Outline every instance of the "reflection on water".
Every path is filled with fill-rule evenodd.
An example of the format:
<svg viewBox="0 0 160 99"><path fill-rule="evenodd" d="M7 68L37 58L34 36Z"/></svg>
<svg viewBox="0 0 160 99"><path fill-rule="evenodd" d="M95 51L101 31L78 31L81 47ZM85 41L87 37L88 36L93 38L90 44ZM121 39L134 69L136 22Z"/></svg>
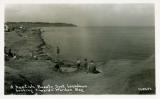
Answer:
<svg viewBox="0 0 160 99"><path fill-rule="evenodd" d="M56 48L54 47L59 46L61 50L61 56L68 59L80 57L78 58L87 58L97 60L119 59L134 59L136 60L145 59L151 55L154 54L154 28L152 27L47 27L49 28L44 28L45 32L43 34L45 40L47 44L51 46L52 52L55 53Z"/></svg>

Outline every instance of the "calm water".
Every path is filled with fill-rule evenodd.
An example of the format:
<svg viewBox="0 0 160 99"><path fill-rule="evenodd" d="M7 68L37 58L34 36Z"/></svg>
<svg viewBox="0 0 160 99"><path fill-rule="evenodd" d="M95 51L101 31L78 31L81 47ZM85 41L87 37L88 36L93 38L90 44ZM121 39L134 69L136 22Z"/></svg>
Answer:
<svg viewBox="0 0 160 99"><path fill-rule="evenodd" d="M145 59L153 54L154 54L154 27L47 27L49 28L44 28L45 32L44 31L43 36L46 42L50 47L52 53L56 53L56 46L59 46L61 51L61 57L68 59L79 58L87 58L97 60L121 59L131 59L138 60Z"/></svg>

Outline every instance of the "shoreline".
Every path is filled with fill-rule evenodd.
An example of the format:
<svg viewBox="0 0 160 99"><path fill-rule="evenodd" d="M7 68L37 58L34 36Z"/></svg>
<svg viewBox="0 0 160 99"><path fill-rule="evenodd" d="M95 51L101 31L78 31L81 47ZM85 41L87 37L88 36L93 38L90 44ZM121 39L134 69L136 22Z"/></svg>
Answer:
<svg viewBox="0 0 160 99"><path fill-rule="evenodd" d="M40 41L41 39L41 42L37 48L37 50L42 52L44 52L40 54L44 54L47 58L48 57L47 61L48 60L54 61L53 60L50 56L47 55L48 52L45 51L48 50L47 47L47 45L42 36L42 32L43 33L40 27L39 29L37 29L39 33L38 32L39 36L38 34Z"/></svg>

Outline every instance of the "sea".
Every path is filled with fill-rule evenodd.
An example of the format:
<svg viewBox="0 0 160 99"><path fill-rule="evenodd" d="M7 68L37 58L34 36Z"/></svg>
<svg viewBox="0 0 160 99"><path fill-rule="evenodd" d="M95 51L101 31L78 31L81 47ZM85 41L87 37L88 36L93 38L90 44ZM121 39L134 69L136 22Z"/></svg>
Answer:
<svg viewBox="0 0 160 99"><path fill-rule="evenodd" d="M49 47L51 52L54 56L56 53L56 47L58 46L60 49L60 56L64 59L72 60L78 58L83 59L87 58L88 60L101 61L105 61L117 59L141 60L144 60L153 55L154 55L155 51L155 34L154 27L46 27L42 29L44 30L43 34L42 34L45 41Z"/></svg>

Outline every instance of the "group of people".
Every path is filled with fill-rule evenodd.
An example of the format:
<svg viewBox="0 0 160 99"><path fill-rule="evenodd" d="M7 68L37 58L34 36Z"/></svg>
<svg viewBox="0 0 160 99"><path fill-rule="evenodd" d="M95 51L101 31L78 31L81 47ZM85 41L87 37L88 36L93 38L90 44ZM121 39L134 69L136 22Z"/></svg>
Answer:
<svg viewBox="0 0 160 99"><path fill-rule="evenodd" d="M96 65L92 59L89 63L87 59L84 59L83 63L80 59L77 59L75 63L74 61L74 66L76 66L77 70L78 71L83 70L87 72L88 73L99 73L99 71L97 71L96 66ZM63 61L60 61L58 58L57 61L55 63L54 67L55 71L60 72L62 72L62 68L60 67L63 67L65 65Z"/></svg>
<svg viewBox="0 0 160 99"><path fill-rule="evenodd" d="M9 48L5 47L4 51L5 49L5 60L8 61L9 61L10 57L11 58L15 59L16 57L15 53L10 49L12 48Z"/></svg>
<svg viewBox="0 0 160 99"><path fill-rule="evenodd" d="M87 59L84 59L84 61L82 63L80 59L77 59L76 63L77 69L78 70L83 70L83 69L88 73L89 72L93 73L97 73L100 71L97 71L96 66L96 65L92 59L89 63Z"/></svg>
<svg viewBox="0 0 160 99"><path fill-rule="evenodd" d="M77 67L77 71L84 70L88 73L90 72L93 73L99 73L99 71L97 71L96 66L96 65L92 59L89 63L86 57L83 62L78 58L75 63L76 67ZM58 57L60 53L60 49L57 45L56 50L57 59L55 63L56 63L55 66L56 71L62 72L61 67L63 65L64 65L63 61L61 61L57 58L60 58Z"/></svg>

